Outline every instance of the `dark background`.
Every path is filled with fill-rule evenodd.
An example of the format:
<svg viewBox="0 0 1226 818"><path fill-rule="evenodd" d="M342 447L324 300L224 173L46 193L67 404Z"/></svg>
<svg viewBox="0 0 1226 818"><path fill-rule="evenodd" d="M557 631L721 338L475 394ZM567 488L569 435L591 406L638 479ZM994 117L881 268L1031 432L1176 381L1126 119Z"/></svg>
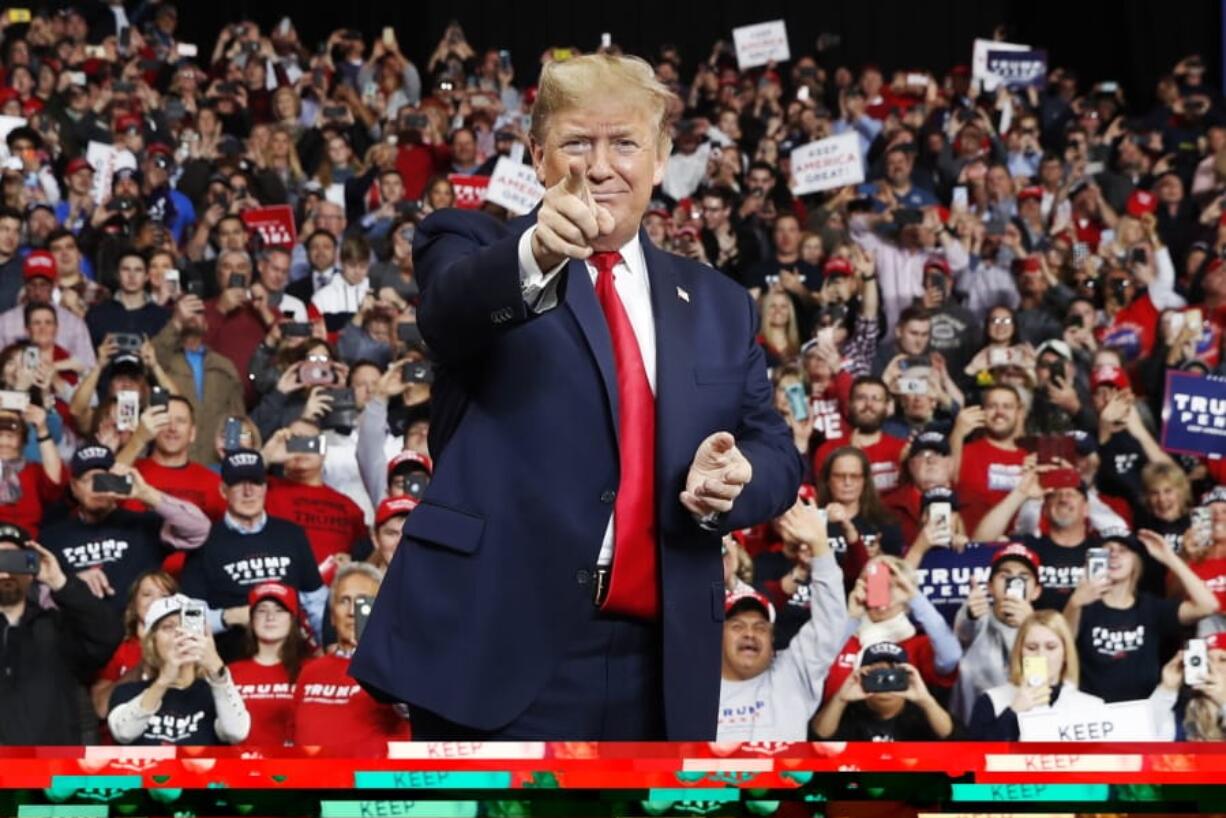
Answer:
<svg viewBox="0 0 1226 818"><path fill-rule="evenodd" d="M787 22L793 54L810 51L819 32L839 34L843 42L832 58L854 66L874 61L886 69L920 67L943 71L959 63L969 64L973 38L989 36L996 25L1005 24L1012 40L1048 50L1049 64L1072 67L1085 80L1116 79L1132 92L1132 104L1147 105L1156 79L1187 53L1200 52L1209 67L1207 81L1216 86L1221 75L1221 0L926 0L922 2L858 0L622 0L615 2L560 0L412 0L395 4L358 0L318 3L290 3L283 0L214 0L179 3L181 40L210 46L220 25L250 16L267 32L284 14L290 14L305 44L312 48L336 28L353 27L377 38L383 25L394 25L404 53L420 65L429 57L449 19L458 19L474 49L510 48L521 83L532 75L539 55L551 45L571 45L589 51L598 45L601 32L611 31L614 41L633 54L654 55L660 43L675 42L686 61L687 80L694 62L705 58L718 38L730 39L732 27L779 18Z"/></svg>

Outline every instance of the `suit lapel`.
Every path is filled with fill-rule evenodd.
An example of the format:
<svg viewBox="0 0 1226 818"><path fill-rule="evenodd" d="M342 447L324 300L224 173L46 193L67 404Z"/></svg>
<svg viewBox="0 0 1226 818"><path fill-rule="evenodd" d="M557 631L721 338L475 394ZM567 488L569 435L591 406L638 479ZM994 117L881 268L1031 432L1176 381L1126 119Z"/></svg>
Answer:
<svg viewBox="0 0 1226 818"><path fill-rule="evenodd" d="M564 274L569 278L565 283L565 302L575 318L599 369L611 411L613 434L617 437L619 426L619 410L616 368L611 339L607 323L596 296L585 261L571 259Z"/></svg>
<svg viewBox="0 0 1226 818"><path fill-rule="evenodd" d="M665 411L684 406L691 397L693 351L693 313L688 302L681 295L682 290L672 258L653 244L644 231L639 233L649 277L653 315L656 337L656 454L657 486L666 485L669 465L665 456L668 441L684 440L685 411Z"/></svg>

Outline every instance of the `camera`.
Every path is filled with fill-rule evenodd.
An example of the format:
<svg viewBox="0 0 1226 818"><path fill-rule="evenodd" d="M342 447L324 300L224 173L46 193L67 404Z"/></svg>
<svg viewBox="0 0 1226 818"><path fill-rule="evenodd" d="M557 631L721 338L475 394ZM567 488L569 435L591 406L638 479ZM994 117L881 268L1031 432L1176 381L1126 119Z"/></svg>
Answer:
<svg viewBox="0 0 1226 818"><path fill-rule="evenodd" d="M310 337L312 332L312 325L308 322L288 321L281 325L281 332L284 337Z"/></svg>
<svg viewBox="0 0 1226 818"><path fill-rule="evenodd" d="M286 449L288 453L295 454L316 454L322 456L326 454L326 440L324 436L291 436L286 443Z"/></svg>
<svg viewBox="0 0 1226 818"><path fill-rule="evenodd" d="M434 380L433 369L431 364L427 362L413 362L405 365L403 371L403 380L407 383L415 383L432 384Z"/></svg>
<svg viewBox="0 0 1226 818"><path fill-rule="evenodd" d="M326 394L332 398L331 410L320 420L320 428L333 430L350 429L356 426L357 412L356 399L352 388L332 388L326 390Z"/></svg>
<svg viewBox="0 0 1226 818"><path fill-rule="evenodd" d="M903 692L909 688L909 677L905 669L896 667L882 667L867 670L862 676L862 688L867 693Z"/></svg>
<svg viewBox="0 0 1226 818"><path fill-rule="evenodd" d="M133 486L131 475L121 475L109 473L100 473L94 475L91 486L92 490L97 493L109 493L126 496L131 494Z"/></svg>
<svg viewBox="0 0 1226 818"><path fill-rule="evenodd" d="M903 395L927 395L929 385L927 379L915 377L904 377L899 379L899 393Z"/></svg>
<svg viewBox="0 0 1226 818"><path fill-rule="evenodd" d="M307 361L299 371L299 380L301 384L308 386L330 385L334 382L335 376L331 363L327 361Z"/></svg>

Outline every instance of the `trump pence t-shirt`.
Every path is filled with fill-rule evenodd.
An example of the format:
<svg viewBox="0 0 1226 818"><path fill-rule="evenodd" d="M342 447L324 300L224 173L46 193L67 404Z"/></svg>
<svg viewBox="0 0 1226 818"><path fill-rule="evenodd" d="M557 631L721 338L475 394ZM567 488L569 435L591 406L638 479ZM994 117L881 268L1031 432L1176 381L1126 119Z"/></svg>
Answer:
<svg viewBox="0 0 1226 818"><path fill-rule="evenodd" d="M250 731L243 745L281 747L291 744L295 685L289 678L288 670L283 664L261 665L252 658L232 663L228 666L235 685L244 702L251 719Z"/></svg>

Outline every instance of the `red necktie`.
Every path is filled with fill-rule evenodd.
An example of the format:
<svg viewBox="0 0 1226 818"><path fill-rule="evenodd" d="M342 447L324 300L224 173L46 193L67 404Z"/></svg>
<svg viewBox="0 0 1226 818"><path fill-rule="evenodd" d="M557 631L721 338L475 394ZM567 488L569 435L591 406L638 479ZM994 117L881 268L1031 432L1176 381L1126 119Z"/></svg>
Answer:
<svg viewBox="0 0 1226 818"><path fill-rule="evenodd" d="M609 591L601 610L649 619L658 618L659 612L654 494L655 415L654 399L636 336L614 285L613 267L622 259L618 252L596 252L589 258L597 271L595 291L609 328L615 361L619 397L620 479L613 512L614 548Z"/></svg>

